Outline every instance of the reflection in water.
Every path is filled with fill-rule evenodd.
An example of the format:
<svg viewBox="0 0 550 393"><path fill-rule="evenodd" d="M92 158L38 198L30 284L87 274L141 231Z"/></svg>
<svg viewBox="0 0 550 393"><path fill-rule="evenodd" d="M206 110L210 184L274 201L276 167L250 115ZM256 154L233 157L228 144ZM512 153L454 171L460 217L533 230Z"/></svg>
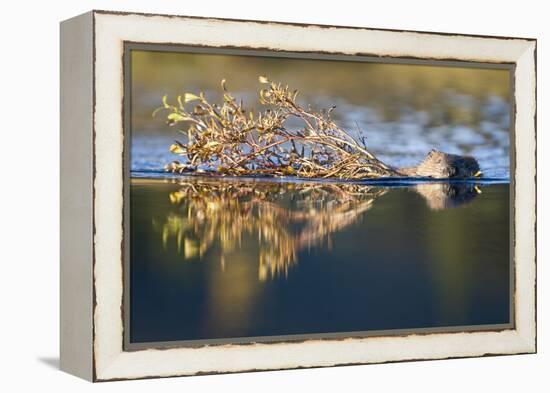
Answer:
<svg viewBox="0 0 550 393"><path fill-rule="evenodd" d="M229 182L217 180L191 179L179 182L180 189L169 194L170 202L179 209L169 212L163 222L153 221L154 229L161 233L163 248L167 249L170 241L175 241L178 252L184 260L202 259L206 253L216 246L220 247L220 264L224 269L227 255L240 249L244 238L249 235L257 237L258 247L259 281L282 276L287 277L290 269L297 261L297 255L302 250L322 246L331 251L334 234L358 222L372 206L375 201L392 189L363 184L323 183L304 182L296 183L236 181ZM471 202L481 190L471 183L425 183L410 187L424 198L428 207L433 210L452 208Z"/></svg>
<svg viewBox="0 0 550 393"><path fill-rule="evenodd" d="M414 190L424 197L428 207L432 210L440 210L457 207L471 202L481 191L478 186L470 183L461 183L455 184L442 182L442 183L429 183L418 184L414 186Z"/></svg>
<svg viewBox="0 0 550 393"><path fill-rule="evenodd" d="M443 183L402 185L307 182L284 183L274 180L196 178L184 178L181 183L132 179L130 190L130 334L132 342L148 342L340 332L455 326L501 324L509 322L509 256L509 185L480 183L483 193L479 194L474 184Z"/></svg>

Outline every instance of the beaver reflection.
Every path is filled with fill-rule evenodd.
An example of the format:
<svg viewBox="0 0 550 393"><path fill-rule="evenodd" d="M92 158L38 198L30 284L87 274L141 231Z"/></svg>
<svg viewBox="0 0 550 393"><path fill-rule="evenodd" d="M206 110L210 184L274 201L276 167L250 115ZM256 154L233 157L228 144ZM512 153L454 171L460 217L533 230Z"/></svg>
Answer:
<svg viewBox="0 0 550 393"><path fill-rule="evenodd" d="M424 197L428 207L432 210L439 210L457 207L471 202L481 191L478 186L471 184L430 183L424 183L413 186L415 191Z"/></svg>
<svg viewBox="0 0 550 393"><path fill-rule="evenodd" d="M164 248L173 241L184 260L199 260L208 252L217 249L220 253L220 263L224 268L226 255L239 249L247 239L255 238L258 246L259 277L261 281L282 275L286 277L291 266L297 262L297 255L299 251L315 246L332 247L332 235L357 222L372 207L375 200L388 192L391 188L359 184L315 183L292 183L203 180L196 179L180 182L181 188L169 195L170 201L178 209L168 214L164 222L153 222L154 226L161 234ZM435 183L417 185L412 188L422 196L430 209L437 210L455 207L472 201L479 191L476 186L468 184Z"/></svg>

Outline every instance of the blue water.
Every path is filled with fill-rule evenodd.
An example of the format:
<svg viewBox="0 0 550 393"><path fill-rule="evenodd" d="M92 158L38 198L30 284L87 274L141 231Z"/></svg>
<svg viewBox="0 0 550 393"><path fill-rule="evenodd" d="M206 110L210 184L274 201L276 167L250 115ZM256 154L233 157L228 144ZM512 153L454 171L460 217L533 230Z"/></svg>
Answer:
<svg viewBox="0 0 550 393"><path fill-rule="evenodd" d="M206 178L183 176L176 180L131 179L130 268L130 342L141 343L327 333L508 324L510 320L509 186L505 184L467 184L428 183L396 187L343 183L294 182L253 179Z"/></svg>

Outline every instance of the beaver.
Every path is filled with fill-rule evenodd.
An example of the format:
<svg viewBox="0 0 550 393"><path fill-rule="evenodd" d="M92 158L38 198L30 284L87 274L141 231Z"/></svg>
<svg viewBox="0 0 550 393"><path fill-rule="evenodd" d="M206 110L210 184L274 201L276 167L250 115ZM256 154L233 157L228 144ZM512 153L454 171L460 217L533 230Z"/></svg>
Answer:
<svg viewBox="0 0 550 393"><path fill-rule="evenodd" d="M470 156L464 156L446 153L438 150L432 149L421 163L416 166L400 168L393 168L397 176L414 177L425 177L437 179L446 179L453 178L462 179L476 177L480 177L482 173L476 159Z"/></svg>

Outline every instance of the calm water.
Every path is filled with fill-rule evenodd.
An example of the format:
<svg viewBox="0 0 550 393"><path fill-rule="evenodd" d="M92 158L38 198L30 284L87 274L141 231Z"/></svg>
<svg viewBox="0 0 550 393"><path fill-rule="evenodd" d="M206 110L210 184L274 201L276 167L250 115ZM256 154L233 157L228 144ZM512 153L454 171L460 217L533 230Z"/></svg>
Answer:
<svg viewBox="0 0 550 393"><path fill-rule="evenodd" d="M149 342L476 325L509 323L510 268L509 259L509 158L511 90L509 70L279 58L134 51L132 55L130 140L131 170L131 198L130 334L132 342ZM299 104L317 109L335 107L333 120L356 138L361 132L370 151L392 166L410 166L419 163L431 149L476 157L485 177L477 183L421 183L413 181L370 184L288 182L187 178L167 175L162 168L174 159L185 160L168 152L175 138L186 143L186 137L166 124L164 116L151 116L166 94L172 102L178 94L204 92L213 103L221 100L220 80L226 79L231 92L251 110L266 110L258 104L259 74L299 90ZM304 127L289 118L287 127Z"/></svg>
<svg viewBox="0 0 550 393"><path fill-rule="evenodd" d="M133 179L131 183L131 263L130 272L131 342L146 342L225 338L494 324L509 323L509 184L434 183L391 186L366 184L316 183L182 178L178 181Z"/></svg>

